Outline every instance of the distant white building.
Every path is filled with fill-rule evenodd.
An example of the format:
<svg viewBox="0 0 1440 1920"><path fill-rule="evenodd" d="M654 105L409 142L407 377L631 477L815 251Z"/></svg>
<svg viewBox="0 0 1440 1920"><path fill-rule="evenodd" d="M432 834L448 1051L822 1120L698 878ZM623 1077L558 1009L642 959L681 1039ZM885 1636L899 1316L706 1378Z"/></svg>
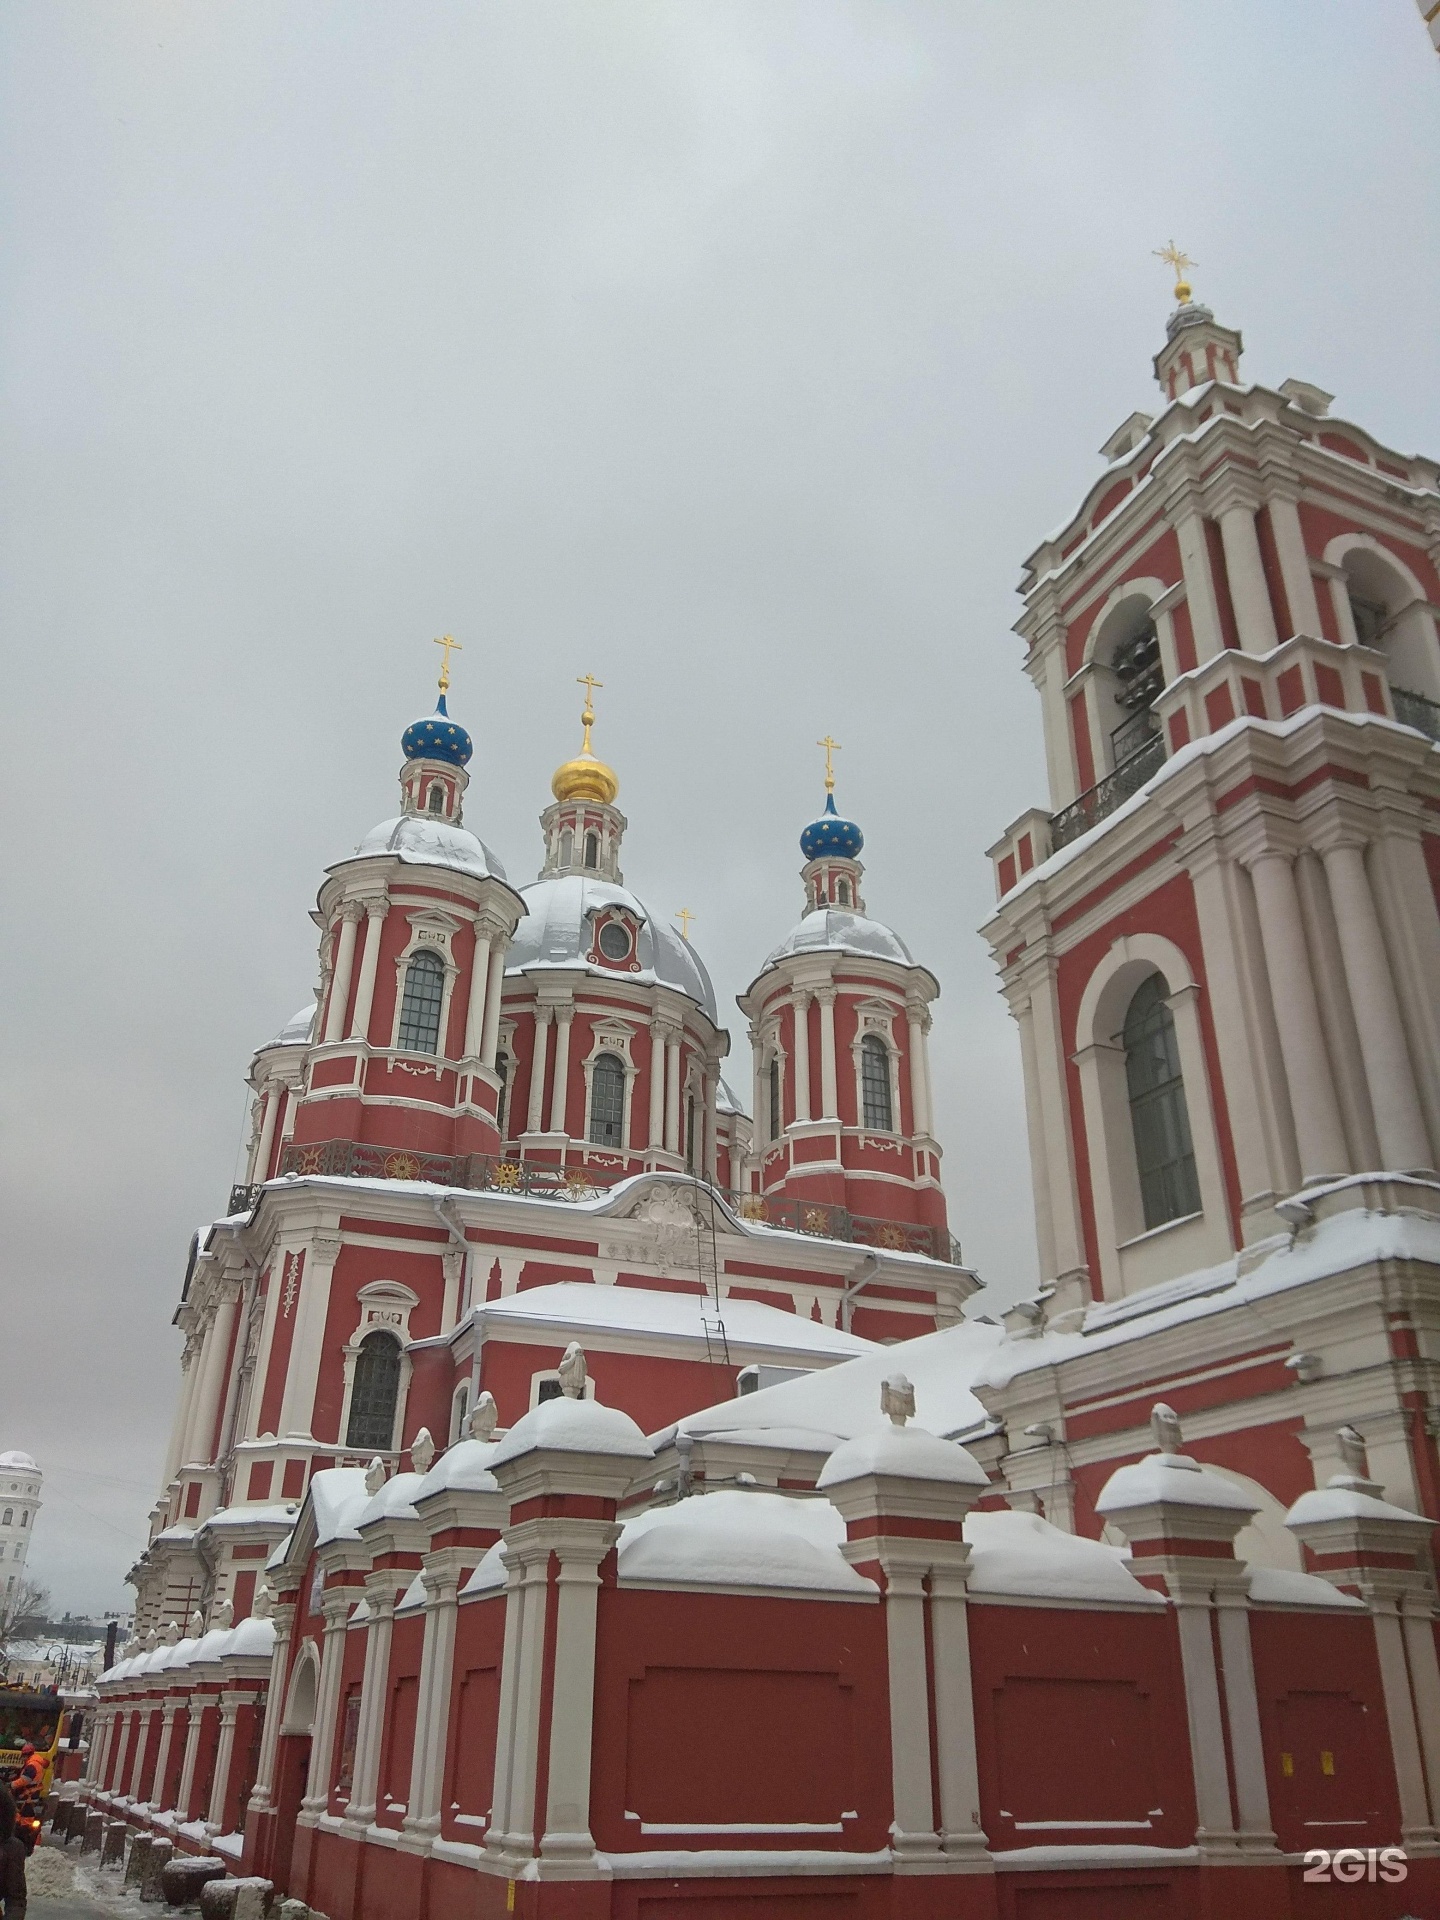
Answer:
<svg viewBox="0 0 1440 1920"><path fill-rule="evenodd" d="M34 1459L22 1450L0 1451L0 1597L13 1592L23 1578L35 1517L39 1510L42 1473Z"/></svg>

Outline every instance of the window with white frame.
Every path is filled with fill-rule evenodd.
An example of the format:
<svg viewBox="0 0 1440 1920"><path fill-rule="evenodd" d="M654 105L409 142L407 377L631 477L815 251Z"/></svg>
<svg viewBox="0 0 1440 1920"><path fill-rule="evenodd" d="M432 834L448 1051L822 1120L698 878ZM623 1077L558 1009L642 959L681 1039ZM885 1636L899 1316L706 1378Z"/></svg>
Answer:
<svg viewBox="0 0 1440 1920"><path fill-rule="evenodd" d="M401 1347L393 1336L377 1329L363 1338L356 1358L345 1445L352 1450L389 1450L393 1443L396 1410L401 1380Z"/></svg>
<svg viewBox="0 0 1440 1920"><path fill-rule="evenodd" d="M1173 1015L1167 1003L1167 984L1158 972L1143 982L1129 1004L1122 1034L1128 1098L1146 1231L1201 1211L1201 1201Z"/></svg>
<svg viewBox="0 0 1440 1920"><path fill-rule="evenodd" d="M440 1020L445 988L445 965L435 952L421 951L410 960L405 977L397 1039L399 1050L431 1054L438 1052Z"/></svg>
<svg viewBox="0 0 1440 1920"><path fill-rule="evenodd" d="M861 1043L861 1084L863 1125L868 1131L893 1131L893 1116L889 1052L883 1040L873 1034L866 1034Z"/></svg>
<svg viewBox="0 0 1440 1920"><path fill-rule="evenodd" d="M591 1093L589 1139L591 1144L612 1147L624 1145L624 1129L626 1076L624 1063L615 1053L605 1052L595 1057L591 1071Z"/></svg>

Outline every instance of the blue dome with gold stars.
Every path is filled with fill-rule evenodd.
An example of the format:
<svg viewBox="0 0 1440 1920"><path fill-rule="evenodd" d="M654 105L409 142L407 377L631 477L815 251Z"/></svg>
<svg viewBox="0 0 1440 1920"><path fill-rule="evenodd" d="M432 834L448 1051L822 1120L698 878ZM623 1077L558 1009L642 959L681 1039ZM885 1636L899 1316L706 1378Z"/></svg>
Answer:
<svg viewBox="0 0 1440 1920"><path fill-rule="evenodd" d="M824 813L804 829L800 837L800 846L807 862L826 857L856 860L864 844L863 833L858 824L837 815L833 793L827 793Z"/></svg>
<svg viewBox="0 0 1440 1920"><path fill-rule="evenodd" d="M426 759L442 761L463 768L473 756L473 742L467 730L447 716L445 695L442 691L434 714L411 722L402 735L402 750L407 760Z"/></svg>

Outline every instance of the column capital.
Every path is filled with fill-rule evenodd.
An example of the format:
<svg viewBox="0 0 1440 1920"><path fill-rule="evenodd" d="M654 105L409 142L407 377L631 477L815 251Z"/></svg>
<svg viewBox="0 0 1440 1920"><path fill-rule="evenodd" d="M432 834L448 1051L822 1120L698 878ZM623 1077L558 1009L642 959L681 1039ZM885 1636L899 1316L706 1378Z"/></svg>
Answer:
<svg viewBox="0 0 1440 1920"><path fill-rule="evenodd" d="M338 917L343 921L356 925L366 910L364 902L358 898L353 897L345 899L341 904Z"/></svg>

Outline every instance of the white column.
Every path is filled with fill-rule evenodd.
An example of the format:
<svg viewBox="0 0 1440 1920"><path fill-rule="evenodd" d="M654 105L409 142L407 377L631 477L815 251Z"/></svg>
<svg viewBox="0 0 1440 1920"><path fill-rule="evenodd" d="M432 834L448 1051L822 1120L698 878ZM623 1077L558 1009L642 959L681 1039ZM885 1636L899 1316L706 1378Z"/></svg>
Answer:
<svg viewBox="0 0 1440 1920"><path fill-rule="evenodd" d="M509 1541L502 1553L508 1580L491 1824L486 1833L487 1851L529 1858L533 1850L536 1776L547 1594L548 1544L537 1550L520 1541Z"/></svg>
<svg viewBox="0 0 1440 1920"><path fill-rule="evenodd" d="M703 1078L704 1145L702 1159L702 1170L706 1178L717 1184L719 1180L718 1161L718 1120L717 1101L718 1075L708 1072Z"/></svg>
<svg viewBox="0 0 1440 1920"><path fill-rule="evenodd" d="M972 1856L977 1866L987 1865L986 1837L979 1824L980 1792L964 1573L936 1565L930 1573L930 1606L939 1798L939 1824L943 1851L948 1855Z"/></svg>
<svg viewBox="0 0 1440 1920"><path fill-rule="evenodd" d="M908 1062L913 1131L916 1136L927 1137L932 1134L932 1121L929 1112L925 1077L923 1008L913 1004L907 1010L908 1044L909 1053ZM1033 1030L1030 1043L1033 1051Z"/></svg>
<svg viewBox="0 0 1440 1920"><path fill-rule="evenodd" d="M664 1031L657 1022L652 1022L650 1028L650 1056L648 1082L649 1090L649 1114L648 1145L653 1149L662 1148L664 1139L664 1117L666 1042Z"/></svg>
<svg viewBox="0 0 1440 1920"><path fill-rule="evenodd" d="M821 1076L821 1119L838 1119L835 1029L835 1016L836 988L830 986L818 989L815 996L820 1010Z"/></svg>
<svg viewBox="0 0 1440 1920"><path fill-rule="evenodd" d="M1052 967L1048 967L1037 976L1029 976L1029 985L1046 1162L1049 1173L1055 1255L1055 1278L1086 1268L1088 1263L1081 1222L1073 1157L1065 1069L1067 1051ZM1099 1275L1095 1278L1097 1298Z"/></svg>
<svg viewBox="0 0 1440 1920"><path fill-rule="evenodd" d="M890 1839L898 1862L939 1855L940 1841L934 1827L924 1611L926 1605L922 1571L886 1566L885 1619L888 1665L892 1774L893 1820Z"/></svg>
<svg viewBox="0 0 1440 1920"><path fill-rule="evenodd" d="M594 1862L595 1846L589 1827L597 1603L599 1584L598 1566L620 1532L618 1525L596 1529L592 1523L583 1523L586 1537L557 1542L557 1600L546 1816L540 1851L542 1858L561 1858L577 1864Z"/></svg>
<svg viewBox="0 0 1440 1920"><path fill-rule="evenodd" d="M527 1132L534 1134L541 1130L543 1115L543 1099L550 1018L550 1009L537 1004L534 1013L534 1039L528 1098Z"/></svg>
<svg viewBox="0 0 1440 1920"><path fill-rule="evenodd" d="M235 1283L226 1283L207 1330L200 1360L202 1371L196 1387L188 1429L177 1466L183 1466L195 1459L206 1465L213 1459L215 1430L231 1347L240 1289Z"/></svg>
<svg viewBox="0 0 1440 1920"><path fill-rule="evenodd" d="M667 1152L677 1156L680 1151L680 1086L683 1034L677 1031L669 1040L666 1052L666 1085L665 1144Z"/></svg>
<svg viewBox="0 0 1440 1920"><path fill-rule="evenodd" d="M313 1812L327 1809L345 1650L346 1628L353 1590L339 1587L323 1592L322 1609L324 1622L312 1744L302 1809Z"/></svg>
<svg viewBox="0 0 1440 1920"><path fill-rule="evenodd" d="M1243 651L1261 655L1275 649L1278 639L1252 508L1238 504L1225 508L1218 516L1235 617Z"/></svg>
<svg viewBox="0 0 1440 1920"><path fill-rule="evenodd" d="M811 1102L808 1011L810 995L806 989L796 987L792 996L793 1024L793 1055L795 1118L797 1123L809 1122L811 1116Z"/></svg>
<svg viewBox="0 0 1440 1920"><path fill-rule="evenodd" d="M503 989L504 963L509 943L507 934L500 934L491 938L481 1055L483 1066L493 1071L497 1062Z"/></svg>
<svg viewBox="0 0 1440 1920"><path fill-rule="evenodd" d="M282 1089L277 1085L272 1085L261 1094L263 1104L260 1134L256 1152L249 1171L250 1183L264 1182L269 1176L269 1166L273 1145L276 1122L282 1098Z"/></svg>
<svg viewBox="0 0 1440 1920"><path fill-rule="evenodd" d="M176 1798L176 1811L187 1819L191 1818L197 1810L192 1807L200 1738L206 1706L215 1704L208 1696L193 1692L189 1696L187 1711L187 1733L179 1786Z"/></svg>
<svg viewBox="0 0 1440 1920"><path fill-rule="evenodd" d="M477 923L475 932L463 1051L465 1060L473 1060L480 1057L483 1040L484 1019L491 955L490 945L482 930L483 923Z"/></svg>
<svg viewBox="0 0 1440 1920"><path fill-rule="evenodd" d="M1311 573L1295 498L1273 493L1267 504L1275 540L1282 581L1290 613L1291 633L1304 633L1320 637L1322 629L1314 581Z"/></svg>
<svg viewBox="0 0 1440 1920"><path fill-rule="evenodd" d="M368 1041L375 983L383 924L388 907L388 900L366 901L367 920L354 1010L349 1037Z"/></svg>
<svg viewBox="0 0 1440 1920"><path fill-rule="evenodd" d="M1432 1842L1433 1832L1427 1800L1420 1738L1417 1730L1404 1635L1399 1611L1401 1600L1387 1595L1370 1599L1401 1818L1401 1843L1408 1847Z"/></svg>
<svg viewBox="0 0 1440 1920"><path fill-rule="evenodd" d="M1042 1286L1055 1278L1057 1270L1049 1172L1037 1065L1033 1014L1027 997L1013 1007L1019 1033L1026 1109L1027 1135L1030 1154L1040 1277ZM912 1021L911 1036L913 1047L915 1035Z"/></svg>
<svg viewBox="0 0 1440 1920"><path fill-rule="evenodd" d="M359 901L349 901L343 905L338 945L323 1035L323 1043L332 1043L342 1038L352 975L357 924L361 908Z"/></svg>
<svg viewBox="0 0 1440 1920"><path fill-rule="evenodd" d="M1229 1731L1241 1850L1272 1850L1277 1842L1272 1826L1265 1771L1263 1741L1255 1682L1248 1610L1241 1595L1229 1595L1217 1592L1218 1630L1227 1722Z"/></svg>
<svg viewBox="0 0 1440 1920"><path fill-rule="evenodd" d="M161 1811L165 1811L164 1798L165 1776L167 1770L169 1754L173 1739L175 1717L180 1702L166 1699L161 1708L161 1730L151 1793L151 1804Z"/></svg>
<svg viewBox="0 0 1440 1920"><path fill-rule="evenodd" d="M339 1234L313 1236L305 1251L294 1308L295 1322L279 1420L279 1435L311 1438L316 1394L323 1352L334 1268L343 1245Z"/></svg>
<svg viewBox="0 0 1440 1920"><path fill-rule="evenodd" d="M1271 996L1290 1095L1303 1182L1309 1184L1351 1172L1324 1042L1290 857L1267 850L1253 861L1252 871Z"/></svg>
<svg viewBox="0 0 1440 1920"><path fill-rule="evenodd" d="M1330 887L1338 935L1384 1167L1393 1170L1417 1171L1430 1169L1432 1156L1410 1062L1409 1049L1361 847L1351 842L1324 849L1322 857Z"/></svg>
<svg viewBox="0 0 1440 1920"><path fill-rule="evenodd" d="M567 1130L568 1078L573 1009L566 1007L557 1010L556 1039L549 1130L552 1134L564 1134Z"/></svg>
<svg viewBox="0 0 1440 1920"><path fill-rule="evenodd" d="M351 1798L345 1814L348 1820L366 1826L374 1819L377 1802L382 1735L389 1690L390 1650L395 1599L394 1573L386 1572L366 1578L366 1598L369 1611L357 1744Z"/></svg>
<svg viewBox="0 0 1440 1920"><path fill-rule="evenodd" d="M1207 1842L1217 1842L1232 1848L1236 1837L1232 1819L1223 1724L1209 1605L1174 1595L1176 1622L1180 1642L1197 1813L1197 1839L1203 1851Z"/></svg>
<svg viewBox="0 0 1440 1920"><path fill-rule="evenodd" d="M272 1800L278 1743L284 1710L288 1660L295 1609L292 1604L274 1606L272 1614L275 1635L257 1768L248 1803L248 1809L259 1810L268 1807Z"/></svg>
<svg viewBox="0 0 1440 1920"><path fill-rule="evenodd" d="M221 1831L230 1770L233 1762L237 1715L242 1696L226 1690L220 1697L220 1727L210 1800L205 1823L214 1834Z"/></svg>
<svg viewBox="0 0 1440 1920"><path fill-rule="evenodd" d="M1186 590L1186 601L1194 638L1197 662L1201 664L1223 650L1223 640L1203 521L1198 514L1187 510L1175 523Z"/></svg>
<svg viewBox="0 0 1440 1920"><path fill-rule="evenodd" d="M443 1788L457 1618L458 1588L461 1570L448 1550L442 1550L438 1564L426 1566L422 1574L427 1600L418 1691L417 1714L405 1830L427 1835L440 1832Z"/></svg>

